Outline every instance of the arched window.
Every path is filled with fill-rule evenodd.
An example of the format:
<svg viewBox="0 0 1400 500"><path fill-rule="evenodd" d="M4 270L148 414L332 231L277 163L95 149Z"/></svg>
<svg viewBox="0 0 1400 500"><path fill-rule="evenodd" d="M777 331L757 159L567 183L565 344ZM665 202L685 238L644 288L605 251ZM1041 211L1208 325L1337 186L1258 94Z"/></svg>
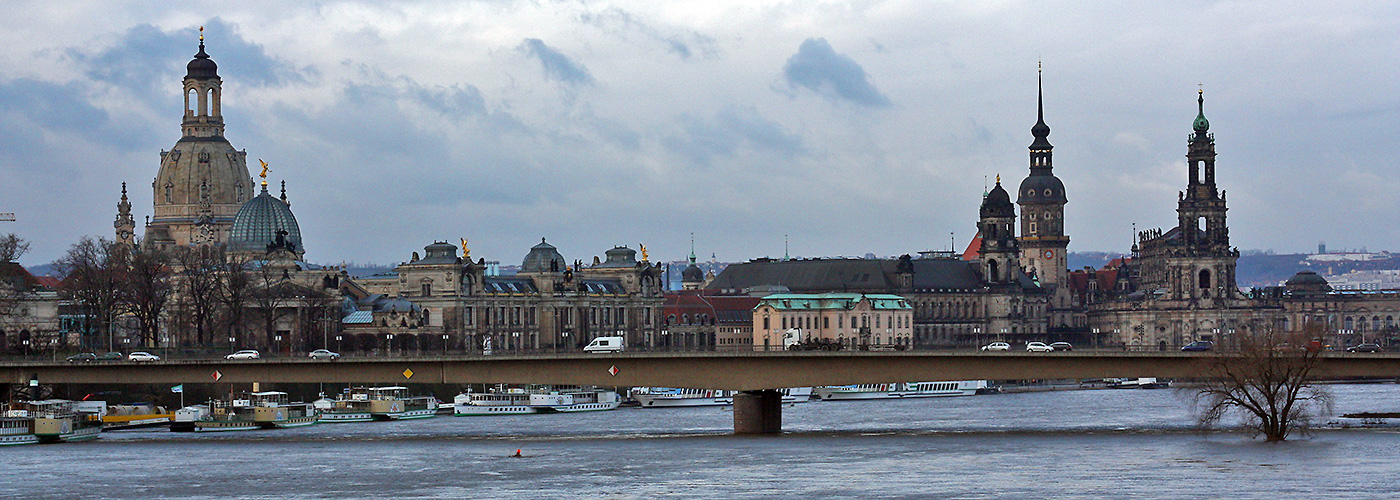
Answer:
<svg viewBox="0 0 1400 500"><path fill-rule="evenodd" d="M993 259L988 261L988 281L999 281L1000 278L999 265L997 261Z"/></svg>
<svg viewBox="0 0 1400 500"><path fill-rule="evenodd" d="M1211 286L1211 280L1210 271L1204 269L1199 272L1198 287L1201 289L1209 289Z"/></svg>

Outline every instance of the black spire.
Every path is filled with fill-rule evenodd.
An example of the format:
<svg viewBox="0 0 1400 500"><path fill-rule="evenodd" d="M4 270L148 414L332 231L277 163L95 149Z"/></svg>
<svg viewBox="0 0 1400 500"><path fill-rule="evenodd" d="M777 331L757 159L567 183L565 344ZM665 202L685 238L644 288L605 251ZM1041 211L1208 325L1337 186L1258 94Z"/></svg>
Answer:
<svg viewBox="0 0 1400 500"><path fill-rule="evenodd" d="M1035 138L1034 142L1030 145L1030 149L1034 151L1046 151L1050 150L1054 147L1049 143L1047 138L1050 133L1050 127L1044 122L1043 115L1043 99L1042 80L1040 71L1038 68L1037 83L1038 90L1037 113L1037 123L1030 129Z"/></svg>

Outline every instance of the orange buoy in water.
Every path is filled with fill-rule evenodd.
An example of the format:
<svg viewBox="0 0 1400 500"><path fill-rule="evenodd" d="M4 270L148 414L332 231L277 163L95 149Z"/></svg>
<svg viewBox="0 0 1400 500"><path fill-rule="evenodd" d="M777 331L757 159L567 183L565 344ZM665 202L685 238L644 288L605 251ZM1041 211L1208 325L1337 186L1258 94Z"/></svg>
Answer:
<svg viewBox="0 0 1400 500"><path fill-rule="evenodd" d="M522 457L522 451L521 449L517 449L517 450L513 456L514 457Z"/></svg>

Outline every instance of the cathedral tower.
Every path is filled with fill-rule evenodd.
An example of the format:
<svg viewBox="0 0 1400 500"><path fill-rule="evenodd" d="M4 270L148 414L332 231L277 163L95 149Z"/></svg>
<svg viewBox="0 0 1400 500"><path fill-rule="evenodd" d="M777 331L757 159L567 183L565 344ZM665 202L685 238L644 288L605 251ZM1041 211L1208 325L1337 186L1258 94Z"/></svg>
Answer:
<svg viewBox="0 0 1400 500"><path fill-rule="evenodd" d="M224 125L221 112L221 80L217 73L217 65L206 52L201 28L199 51L188 64L183 83L185 109L181 127L182 136L169 152L161 152L161 167L152 185L154 214L145 231L145 244L166 247L181 245L223 244L227 242L229 228L241 206L253 197L253 183L246 164L246 153L234 149L224 137Z"/></svg>
<svg viewBox="0 0 1400 500"><path fill-rule="evenodd" d="M1203 91L1198 91L1198 114L1193 123L1193 132L1188 139L1188 185L1186 191L1179 194L1178 211L1181 254L1177 271L1180 290L1183 295L1200 300L1231 297L1237 293L1235 282L1235 268L1238 252L1230 247L1226 215L1227 210L1225 193L1217 188L1215 164L1216 155L1214 137L1209 131L1209 122L1203 113Z"/></svg>
<svg viewBox="0 0 1400 500"><path fill-rule="evenodd" d="M1037 122L1031 129L1034 140L1030 147L1030 174L1020 185L1017 202L1021 209L1021 263L1026 272L1034 274L1042 286L1056 287L1068 284L1067 249L1069 238L1065 235L1064 210L1067 200L1063 182L1055 176L1052 170L1052 146L1048 140L1050 129L1043 119L1043 93L1038 74Z"/></svg>
<svg viewBox="0 0 1400 500"><path fill-rule="evenodd" d="M1001 185L999 175L996 184L985 197L979 211L979 219L978 228L982 238L979 258L984 281L993 284L1002 284L1017 283L1021 274L1018 259L1018 247L1015 235L1015 207L1010 201L1009 195Z"/></svg>

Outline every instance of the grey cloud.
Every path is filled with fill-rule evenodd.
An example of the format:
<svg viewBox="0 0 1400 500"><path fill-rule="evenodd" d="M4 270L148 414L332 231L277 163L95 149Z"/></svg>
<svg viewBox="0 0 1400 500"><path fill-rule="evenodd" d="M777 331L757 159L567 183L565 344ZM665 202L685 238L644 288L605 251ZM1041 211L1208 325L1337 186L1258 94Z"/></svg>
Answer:
<svg viewBox="0 0 1400 500"><path fill-rule="evenodd" d="M70 59L87 67L86 74L92 79L130 88L154 88L163 95L173 73L184 74L184 66L198 50L198 29L193 27L170 31L163 31L149 24L132 26L112 47L97 51L89 51L82 48L71 48L67 52ZM308 74L315 74L312 69L298 69L286 61L267 55L262 46L245 40L238 32L238 27L216 17L205 24L206 50L219 65L221 74L236 74L241 85L273 86L305 81Z"/></svg>
<svg viewBox="0 0 1400 500"><path fill-rule="evenodd" d="M870 83L864 69L850 57L836 52L824 38L809 38L801 44L797 53L788 59L784 67L784 77L791 87L799 87L808 89L832 100L840 99L864 106L881 107L890 105L890 100Z"/></svg>
<svg viewBox="0 0 1400 500"><path fill-rule="evenodd" d="M529 38L523 41L518 49L539 60L548 79L554 80L562 83L580 85L592 85L595 81L586 68L563 54L546 45L541 39Z"/></svg>
<svg viewBox="0 0 1400 500"><path fill-rule="evenodd" d="M696 50L707 57L714 54L713 39L693 31L659 28L643 22L627 11L614 7L596 13L586 12L580 16L580 21L597 27L611 34L624 36L628 33L635 33L663 45L668 52L675 54L682 60L690 60Z"/></svg>
<svg viewBox="0 0 1400 500"><path fill-rule="evenodd" d="M788 132L779 124L764 117L751 107L729 108L719 111L714 117L699 117L683 114L679 119L682 133L665 139L663 143L669 148L699 163L709 164L716 156L731 156L744 147L776 153L785 157L796 157L805 153L804 145L801 137Z"/></svg>

